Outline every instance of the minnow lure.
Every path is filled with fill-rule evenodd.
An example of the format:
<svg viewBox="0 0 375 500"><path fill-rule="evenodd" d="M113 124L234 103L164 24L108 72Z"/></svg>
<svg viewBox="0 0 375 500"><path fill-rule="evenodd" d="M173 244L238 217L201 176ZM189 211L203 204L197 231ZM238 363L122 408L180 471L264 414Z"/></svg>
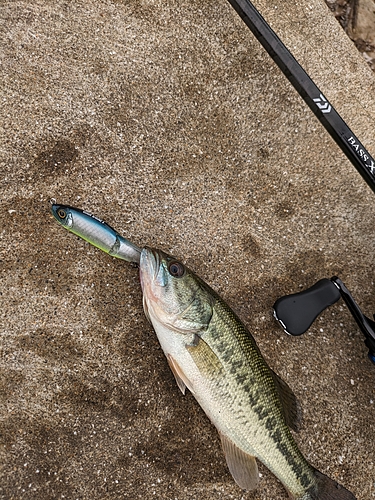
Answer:
<svg viewBox="0 0 375 500"><path fill-rule="evenodd" d="M52 213L55 219L66 229L108 254L114 257L139 264L141 249L119 234L109 225L97 217L83 210L64 205L56 204L53 199L52 204Z"/></svg>

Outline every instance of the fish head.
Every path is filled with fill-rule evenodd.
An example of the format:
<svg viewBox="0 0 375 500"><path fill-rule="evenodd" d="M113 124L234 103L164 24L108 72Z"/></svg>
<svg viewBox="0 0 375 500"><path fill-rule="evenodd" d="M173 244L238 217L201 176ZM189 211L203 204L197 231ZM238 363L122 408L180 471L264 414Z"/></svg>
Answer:
<svg viewBox="0 0 375 500"><path fill-rule="evenodd" d="M212 297L205 285L196 275L177 259L159 250L146 247L141 251L140 264L140 277L143 294L143 302L145 313L154 327L159 324L175 332L184 334L197 333L206 330L212 317L213 307Z"/></svg>
<svg viewBox="0 0 375 500"><path fill-rule="evenodd" d="M51 210L52 214L57 221L59 223L63 226L68 229L72 227L73 221L73 217L71 212L70 207L63 205L56 204L52 204Z"/></svg>

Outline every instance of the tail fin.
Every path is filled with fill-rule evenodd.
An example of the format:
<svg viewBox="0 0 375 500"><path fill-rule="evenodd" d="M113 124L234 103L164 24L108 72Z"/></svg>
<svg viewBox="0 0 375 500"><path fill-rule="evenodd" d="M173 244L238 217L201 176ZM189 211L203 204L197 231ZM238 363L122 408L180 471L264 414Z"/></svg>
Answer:
<svg viewBox="0 0 375 500"><path fill-rule="evenodd" d="M309 497L306 497L310 500L356 500L356 497L352 493L342 486L335 481L326 476L317 470L315 470L316 482L314 487L314 491L309 491Z"/></svg>

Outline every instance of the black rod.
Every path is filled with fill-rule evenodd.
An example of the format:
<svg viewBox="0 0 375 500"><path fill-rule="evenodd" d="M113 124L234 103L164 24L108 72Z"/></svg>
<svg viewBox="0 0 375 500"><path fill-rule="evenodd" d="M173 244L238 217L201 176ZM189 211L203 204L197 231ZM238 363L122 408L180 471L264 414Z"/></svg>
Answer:
<svg viewBox="0 0 375 500"><path fill-rule="evenodd" d="M375 193L375 161L348 126L301 66L249 0L228 0L233 7L255 36L270 56L275 62L338 145Z"/></svg>

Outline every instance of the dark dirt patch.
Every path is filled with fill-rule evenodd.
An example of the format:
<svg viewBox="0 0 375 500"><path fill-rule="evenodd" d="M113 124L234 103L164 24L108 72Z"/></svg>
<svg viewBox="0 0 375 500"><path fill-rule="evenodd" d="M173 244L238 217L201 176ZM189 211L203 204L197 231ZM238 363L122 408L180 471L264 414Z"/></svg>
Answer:
<svg viewBox="0 0 375 500"><path fill-rule="evenodd" d="M35 161L35 164L47 172L52 175L56 174L59 170L69 164L78 156L78 152L74 144L68 140L64 139L61 139L51 144L44 150L37 154Z"/></svg>

